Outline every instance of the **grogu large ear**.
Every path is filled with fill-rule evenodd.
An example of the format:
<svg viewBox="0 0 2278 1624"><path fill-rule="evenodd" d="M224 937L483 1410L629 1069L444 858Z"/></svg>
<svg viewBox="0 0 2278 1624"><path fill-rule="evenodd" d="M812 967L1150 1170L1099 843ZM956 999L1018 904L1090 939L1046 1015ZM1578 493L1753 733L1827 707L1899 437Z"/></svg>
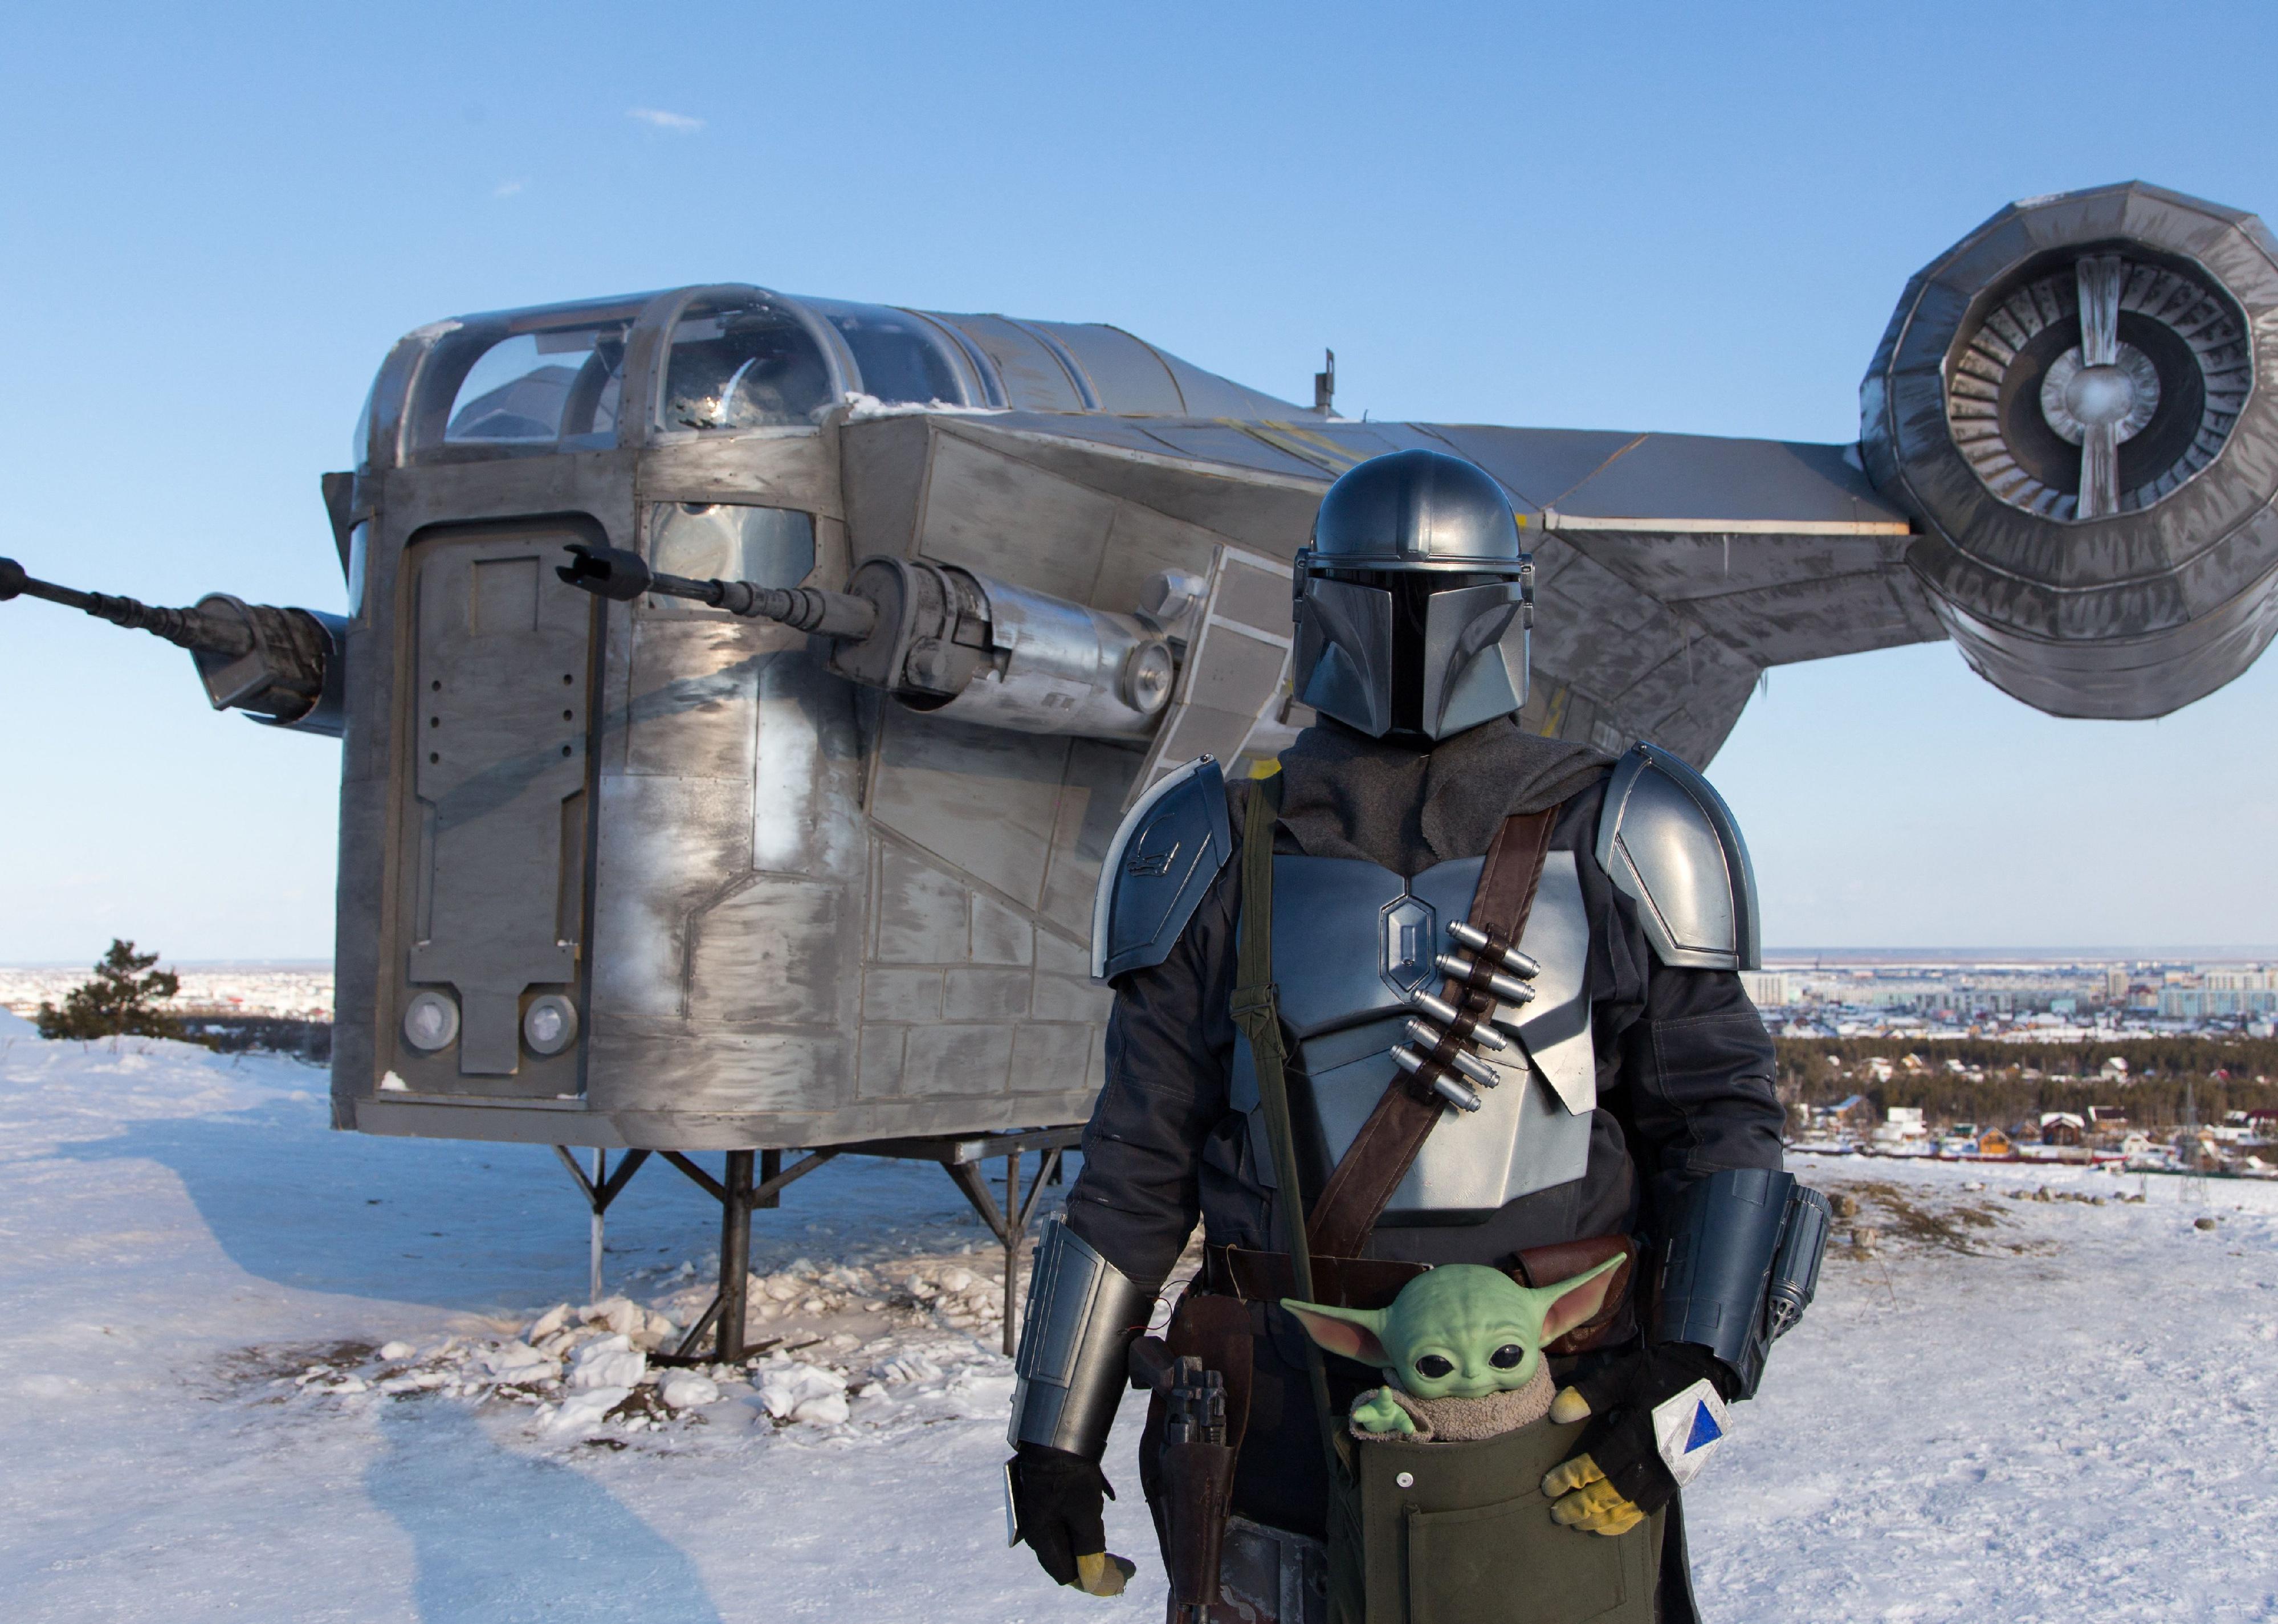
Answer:
<svg viewBox="0 0 2278 1624"><path fill-rule="evenodd" d="M1613 1273L1625 1260L1625 1255L1617 1255L1576 1277L1532 1291L1529 1295L1546 1307L1539 1341L1545 1346L1595 1316L1602 1309L1607 1295L1614 1283Z"/></svg>
<svg viewBox="0 0 2278 1624"><path fill-rule="evenodd" d="M1333 1307L1284 1299L1280 1306L1296 1317L1312 1340L1324 1350L1372 1367L1386 1367L1394 1362L1379 1338L1384 1318L1381 1311Z"/></svg>

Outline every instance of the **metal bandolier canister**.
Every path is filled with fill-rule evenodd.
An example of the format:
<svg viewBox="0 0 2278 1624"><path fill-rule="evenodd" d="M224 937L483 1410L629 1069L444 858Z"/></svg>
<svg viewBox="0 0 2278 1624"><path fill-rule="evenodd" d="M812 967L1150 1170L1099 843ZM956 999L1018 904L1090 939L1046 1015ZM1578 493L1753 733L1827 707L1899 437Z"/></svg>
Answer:
<svg viewBox="0 0 2278 1624"><path fill-rule="evenodd" d="M1293 687L1318 717L1266 778L1228 784L1207 757L1171 774L1136 804L1108 849L1095 917L1093 974L1114 987L1106 1085L1085 1135L1085 1168L1039 1258L1021 1353L1008 1468L1013 1530L1061 1582L1111 1594L1130 1566L1105 1551L1103 1454L1123 1380L1153 1392L1139 1461L1170 1577L1172 1621L1279 1620L1287 1624L1686 1620L1693 1616L1678 1490L1701 1469L1759 1378L1767 1346L1809 1302L1824 1234L1823 1205L1782 1170L1769 1041L1734 973L1757 962L1754 881L1730 812L1689 763L1647 743L1619 758L1522 731L1534 575L1520 519L1494 480L1461 460L1419 449L1365 461L1332 485L1295 570ZM1393 1376L1319 1351L1280 1306L1283 1299L1379 1309L1426 1269L1449 1262L1493 1265L1533 1288L1616 1263L1602 1308L1545 1346L1561 1389L1548 1418L1496 1437L1449 1444L1377 1441L1347 1424L1354 1396ZM1159 1339L1143 1328L1197 1218L1204 1258Z"/></svg>

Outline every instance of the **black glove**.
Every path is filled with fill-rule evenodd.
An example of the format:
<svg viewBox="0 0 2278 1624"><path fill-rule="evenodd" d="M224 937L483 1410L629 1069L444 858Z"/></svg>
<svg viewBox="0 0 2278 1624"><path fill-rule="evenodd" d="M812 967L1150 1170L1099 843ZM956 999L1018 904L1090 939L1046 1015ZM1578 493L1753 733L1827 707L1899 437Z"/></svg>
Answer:
<svg viewBox="0 0 2278 1624"><path fill-rule="evenodd" d="M1585 1531L1617 1536L1667 1505L1678 1486L1661 1456L1653 1424L1653 1409L1705 1376L1728 1401L1738 1386L1733 1376L1708 1349L1692 1344L1665 1343L1633 1350L1562 1389L1552 1405L1551 1420L1563 1423L1593 1417L1573 1455L1545 1476L1542 1487L1558 1522Z"/></svg>
<svg viewBox="0 0 2278 1624"><path fill-rule="evenodd" d="M1040 1564L1055 1582L1105 1596L1121 1592L1122 1582L1135 1573L1135 1565L1105 1552L1103 1501L1115 1496L1098 1463L1072 1452L1022 1442L1009 1464L1017 1537L1029 1544Z"/></svg>

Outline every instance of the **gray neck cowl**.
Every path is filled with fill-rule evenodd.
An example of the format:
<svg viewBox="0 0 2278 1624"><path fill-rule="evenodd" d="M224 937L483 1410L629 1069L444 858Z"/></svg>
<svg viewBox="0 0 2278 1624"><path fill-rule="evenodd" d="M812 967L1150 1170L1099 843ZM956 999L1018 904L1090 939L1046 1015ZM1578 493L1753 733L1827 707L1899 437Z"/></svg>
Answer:
<svg viewBox="0 0 2278 1624"><path fill-rule="evenodd" d="M1284 783L1280 821L1306 855L1364 859L1409 877L1438 863L1482 855L1505 818L1553 807L1591 786L1610 766L1613 759L1586 744L1528 734L1507 715L1421 750L1376 739L1327 719L1303 732L1280 759Z"/></svg>

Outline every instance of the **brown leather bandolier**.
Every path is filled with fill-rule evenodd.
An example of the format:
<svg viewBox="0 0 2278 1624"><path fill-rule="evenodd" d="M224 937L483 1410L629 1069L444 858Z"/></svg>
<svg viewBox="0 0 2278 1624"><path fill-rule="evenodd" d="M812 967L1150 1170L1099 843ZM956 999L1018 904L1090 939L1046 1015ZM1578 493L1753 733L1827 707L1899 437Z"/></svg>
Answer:
<svg viewBox="0 0 2278 1624"><path fill-rule="evenodd" d="M1560 807L1505 819L1487 853L1467 921L1488 938L1490 948L1474 954L1471 975L1446 981L1441 998L1462 1012L1417 1074L1403 1074L1391 1084L1329 1177L1305 1221L1288 1109L1285 1047L1271 968L1272 844L1281 787L1277 776L1254 787L1245 822L1240 945L1233 1011L1244 1038L1250 1042L1281 1194L1276 1204L1286 1232L1304 1222L1306 1244L1283 1254L1210 1247L1203 1283L1205 1289L1270 1304L1286 1297L1357 1308L1381 1308L1426 1265L1361 1256L1392 1195L1449 1107L1432 1086L1433 1070L1494 1011L1487 984L1502 947L1515 947L1524 935ZM1571 1277L1612 1256L1626 1254L1599 1315L1547 1347L1553 1355L1573 1354L1629 1334L1636 1247L1628 1237L1613 1233L1529 1249L1516 1254L1510 1273L1530 1287ZM1315 1386L1326 1411L1326 1380Z"/></svg>
<svg viewBox="0 0 2278 1624"><path fill-rule="evenodd" d="M1449 979L1441 996L1460 1012L1417 1074L1403 1074L1387 1090L1324 1185L1307 1226L1311 1253L1357 1258L1427 1138L1449 1109L1433 1087L1434 1076L1448 1074L1450 1056L1493 1014L1494 1000L1487 989L1489 979L1501 969L1494 949L1515 948L1522 937L1544 865L1557 807L1505 819L1487 850L1468 922L1488 936L1492 947L1473 955L1472 974L1465 980ZM1295 1186L1283 1187L1282 1202L1294 1204L1300 1199ZM1245 889L1242 929L1252 929ZM1273 835L1270 823L1264 834L1269 848Z"/></svg>

